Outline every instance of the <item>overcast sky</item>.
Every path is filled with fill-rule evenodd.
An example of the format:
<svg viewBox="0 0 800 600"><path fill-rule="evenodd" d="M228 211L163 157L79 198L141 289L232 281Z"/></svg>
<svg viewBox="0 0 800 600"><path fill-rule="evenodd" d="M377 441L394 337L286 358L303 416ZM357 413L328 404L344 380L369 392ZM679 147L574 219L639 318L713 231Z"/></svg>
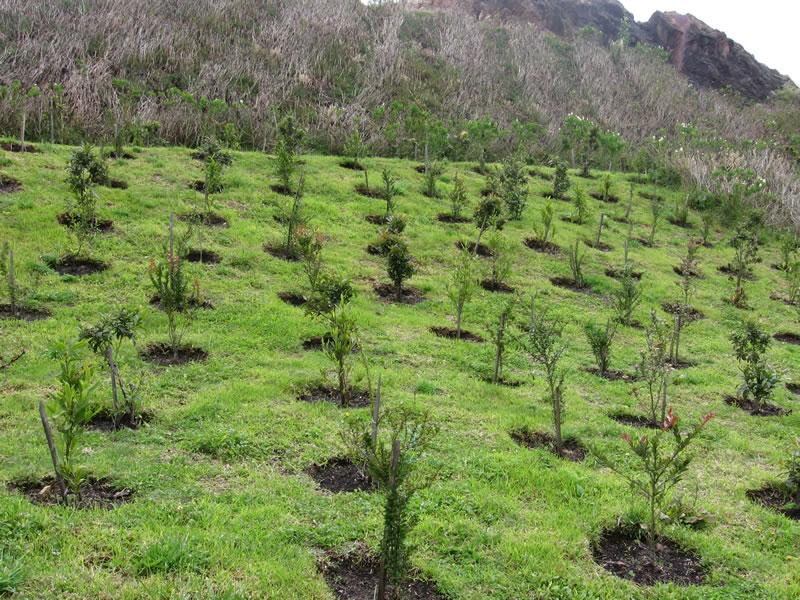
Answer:
<svg viewBox="0 0 800 600"><path fill-rule="evenodd" d="M647 21L656 10L691 13L711 26L725 32L728 36L742 45L761 62L791 77L795 83L800 84L800 39L797 28L800 21L800 0L760 0L756 2L748 2L741 0L621 0L627 9L634 14L637 21Z"/></svg>

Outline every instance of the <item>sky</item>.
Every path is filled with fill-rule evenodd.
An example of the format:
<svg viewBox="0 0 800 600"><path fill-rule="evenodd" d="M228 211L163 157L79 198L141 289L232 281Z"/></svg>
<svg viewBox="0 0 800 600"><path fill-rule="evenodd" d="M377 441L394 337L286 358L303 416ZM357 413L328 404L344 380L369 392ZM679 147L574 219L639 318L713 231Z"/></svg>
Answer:
<svg viewBox="0 0 800 600"><path fill-rule="evenodd" d="M621 0L627 9L634 14L637 21L646 21L657 10L692 14L714 28L721 30L755 56L757 60L791 77L800 86L800 38L797 27L800 22L800 0L761 0L754 2L739 0Z"/></svg>

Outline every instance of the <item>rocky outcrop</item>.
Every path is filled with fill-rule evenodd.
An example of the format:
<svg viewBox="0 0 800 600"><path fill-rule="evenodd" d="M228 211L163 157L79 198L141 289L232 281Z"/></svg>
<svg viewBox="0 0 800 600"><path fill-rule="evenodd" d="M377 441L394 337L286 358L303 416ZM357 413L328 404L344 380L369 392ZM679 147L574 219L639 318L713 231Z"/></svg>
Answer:
<svg viewBox="0 0 800 600"><path fill-rule="evenodd" d="M420 8L439 10L457 10L466 12L479 19L493 19L534 23L560 36L568 36L584 26L591 26L601 31L607 40L616 38L625 19L629 20L631 37L635 41L661 46L669 52L671 63L697 86L717 88L730 88L751 99L762 101L789 82L788 78L760 63L739 44L728 38L725 33L714 29L691 15L682 15L672 12L656 12L647 23L636 23L631 15L618 0L412 0L411 5Z"/></svg>

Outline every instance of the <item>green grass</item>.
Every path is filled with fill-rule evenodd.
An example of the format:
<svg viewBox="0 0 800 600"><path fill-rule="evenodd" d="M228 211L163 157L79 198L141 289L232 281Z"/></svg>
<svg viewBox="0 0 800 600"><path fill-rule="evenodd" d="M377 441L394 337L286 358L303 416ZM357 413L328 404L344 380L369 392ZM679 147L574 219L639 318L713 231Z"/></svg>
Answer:
<svg viewBox="0 0 800 600"><path fill-rule="evenodd" d="M50 345L114 307L141 305L145 316L140 344L166 339L166 318L149 305L148 261L159 253L170 212L186 213L203 199L187 185L200 176L200 165L182 148L146 148L133 160L112 162L110 176L129 182L128 190L99 189L101 216L115 220L115 233L99 237L93 254L113 264L109 271L79 279L45 274L35 297L54 317L31 324L0 319L0 356L24 347L27 355L0 375L0 580L26 598L331 598L315 564L321 551L346 549L359 540L376 549L382 520L381 496L362 493L334 496L321 494L303 469L343 452L339 434L346 414L335 406L298 403L296 393L330 367L321 352L303 352L301 342L323 328L277 298L277 292L303 289L301 266L270 257L261 246L283 234L273 217L289 200L270 191L271 159L260 153L236 153L217 207L232 225L228 229L202 230L203 244L224 256L221 265L189 267L217 309L199 313L185 339L210 351L208 363L163 369L142 363L130 349L122 359L122 372L141 380L146 407L154 421L138 431L87 432L82 460L94 476L106 476L137 491L134 501L110 511L38 507L5 488L5 481L49 473L49 458L35 407L53 388L58 366L46 355ZM354 302L374 371L382 373L385 402L415 401L433 412L443 428L425 469L440 471L438 481L416 499L420 523L413 533L413 564L452 598L696 598L799 598L800 525L749 502L744 491L780 477L781 464L800 425L800 403L781 386L774 401L795 412L786 418L754 418L722 402L739 384L727 334L744 313L723 302L733 284L716 269L730 260L726 231L715 231L713 248L700 251L702 278L693 303L708 316L685 330L684 355L699 364L675 375L670 401L685 423L713 410L718 415L701 437L686 489L699 485L699 506L713 514L715 522L702 532L671 525L667 534L699 552L710 570L706 586L682 589L663 584L646 590L612 576L592 562L591 541L619 518L641 519L642 509L621 480L590 457L579 465L515 445L507 432L518 426L547 430L550 422L542 378L533 378L524 356L511 355L508 376L527 382L519 388L496 388L482 381L491 370L492 347L436 338L428 328L453 323L445 289L456 258L455 241L474 238L473 225L442 225L434 219L448 204L422 196L423 177L409 161L367 159L373 183L387 164L399 179L398 210L409 218L407 234L420 271L409 283L424 291L428 301L412 307L378 302L372 283L387 280L382 260L364 252L379 230L363 216L382 211L382 203L353 193L363 175L339 167L337 157L307 156L306 212L329 238L323 254L330 268L353 278L358 292ZM617 410L640 411L629 383L603 381L583 370L593 362L582 328L589 319L603 324L611 314L609 294L616 285L603 271L620 264L626 226L608 219L604 240L615 248L610 254L587 249L586 274L597 294L577 294L551 286L549 276L569 274L568 262L524 248L551 183L531 178L531 198L523 221L509 223L503 232L515 250L512 286L545 302L567 320L566 433L608 453L623 456L622 426L606 416ZM0 197L0 237L14 243L21 284L31 287L28 267L69 249L68 233L55 221L69 192L62 179L71 148L43 145L41 154L11 155L2 172L20 179L24 190ZM632 245L631 258L644 274L645 302L635 315L640 320L679 293L673 271L691 233L663 222L655 249ZM774 239L748 288L755 316L771 332L800 328L790 308L768 297L782 286ZM612 207L588 198L595 219L584 227L558 221L555 242L566 249L576 236L592 238L600 210L622 215L628 190L623 174L614 174L614 191L624 202ZM465 310L464 328L486 336L503 299L483 290ZM643 345L643 331L620 327L610 367L631 370ZM797 369L798 348L774 343L769 358L790 380ZM441 189L461 170L474 205L484 181L465 164L447 164ZM635 234L646 237L649 205L637 196ZM677 191L646 187L672 201ZM590 191L602 184L572 177ZM570 212L568 203L554 202L558 215Z"/></svg>

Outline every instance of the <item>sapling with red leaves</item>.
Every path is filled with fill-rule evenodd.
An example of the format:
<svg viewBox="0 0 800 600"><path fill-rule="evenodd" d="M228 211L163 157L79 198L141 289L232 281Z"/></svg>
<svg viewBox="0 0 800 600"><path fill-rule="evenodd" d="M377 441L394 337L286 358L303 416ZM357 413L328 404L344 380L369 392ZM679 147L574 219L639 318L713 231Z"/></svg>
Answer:
<svg viewBox="0 0 800 600"><path fill-rule="evenodd" d="M669 326L665 321L658 317L655 311L651 311L650 320L645 329L645 346L640 355L640 361L637 369L639 377L643 382L647 395L648 416L651 423L661 422L666 418L668 381L670 369L669 360L669 353L671 337L671 331Z"/></svg>
<svg viewBox="0 0 800 600"><path fill-rule="evenodd" d="M461 215L467 203L467 192L463 180L459 174L456 174L453 182L453 187L448 196L450 207L450 215L455 222L461 219Z"/></svg>
<svg viewBox="0 0 800 600"><path fill-rule="evenodd" d="M354 365L353 352L358 346L359 330L357 320L347 301L340 301L330 312L320 314L322 318L328 326L328 330L323 337L323 352L335 365L336 373L338 398L342 407L346 407L349 403L352 396L352 387L350 376Z"/></svg>
<svg viewBox="0 0 800 600"><path fill-rule="evenodd" d="M401 301L403 294L403 282L415 274L416 270L413 259L406 242L398 237L388 249L387 258L387 272L395 290L396 298Z"/></svg>
<svg viewBox="0 0 800 600"><path fill-rule="evenodd" d="M380 545L378 581L374 596L375 600L385 600L397 597L410 572L409 557L411 549L406 541L417 520L411 510L411 501L415 494L432 483L435 477L421 472L419 468L439 429L428 412L406 406L399 406L381 412L368 428L353 418L343 433L344 440L354 458L354 462L365 465L371 479L385 495L383 532Z"/></svg>
<svg viewBox="0 0 800 600"><path fill-rule="evenodd" d="M478 285L476 259L472 253L466 249L459 252L458 262L452 272L452 277L447 289L447 294L455 309L456 323L456 339L460 339L462 331L461 327L464 307L471 300L475 293Z"/></svg>
<svg viewBox="0 0 800 600"><path fill-rule="evenodd" d="M611 354L611 350L616 331L616 326L613 320L609 319L605 326L599 326L592 322L585 324L585 333L598 368L598 372L600 376L607 376Z"/></svg>
<svg viewBox="0 0 800 600"><path fill-rule="evenodd" d="M565 325L562 319L550 315L549 309L540 309L536 306L535 299L531 301L530 318L523 342L523 346L534 363L538 365L544 372L548 390L547 399L551 406L555 450L560 451L563 447L562 427L564 410L563 401L563 387L567 371L560 364L567 349L563 339L563 333Z"/></svg>
<svg viewBox="0 0 800 600"><path fill-rule="evenodd" d="M765 355L771 343L772 338L759 327L758 323L752 320L746 320L730 336L734 351L742 376L742 384L739 389L739 396L742 401L750 401L756 410L763 407L771 397L779 381L778 375L766 360Z"/></svg>
<svg viewBox="0 0 800 600"><path fill-rule="evenodd" d="M658 563L659 541L662 537L661 522L671 491L680 483L687 472L694 457L687 451L714 415L710 412L688 431L682 433L679 423L679 419L670 408L657 431L651 435L643 435L637 439L626 433L621 436L637 460L635 467L623 468L618 461L612 460L602 453L596 452L600 462L624 478L635 493L643 499L647 507L647 523L641 525L645 530L647 543L653 565Z"/></svg>
<svg viewBox="0 0 800 600"><path fill-rule="evenodd" d="M113 314L105 316L95 324L83 327L78 338L87 341L88 345L94 353L103 357L108 367L110 376L112 396L111 418L116 427L125 418L130 424L137 424L141 416L141 402L137 386L125 383L120 375L118 358L121 346L126 341L135 346L136 333L141 321L141 317L138 311L124 308Z"/></svg>
<svg viewBox="0 0 800 600"><path fill-rule="evenodd" d="M56 444L53 438L45 403L40 403L40 415L50 449L56 482L63 499L66 502L71 494L80 499L81 486L86 476L85 470L78 464L79 448L85 426L94 416L99 408L94 399L94 371L91 365L82 355L87 343L81 341L68 340L55 344L50 355L59 362L60 366L57 389L50 395L50 402L54 410L53 418L60 443Z"/></svg>

